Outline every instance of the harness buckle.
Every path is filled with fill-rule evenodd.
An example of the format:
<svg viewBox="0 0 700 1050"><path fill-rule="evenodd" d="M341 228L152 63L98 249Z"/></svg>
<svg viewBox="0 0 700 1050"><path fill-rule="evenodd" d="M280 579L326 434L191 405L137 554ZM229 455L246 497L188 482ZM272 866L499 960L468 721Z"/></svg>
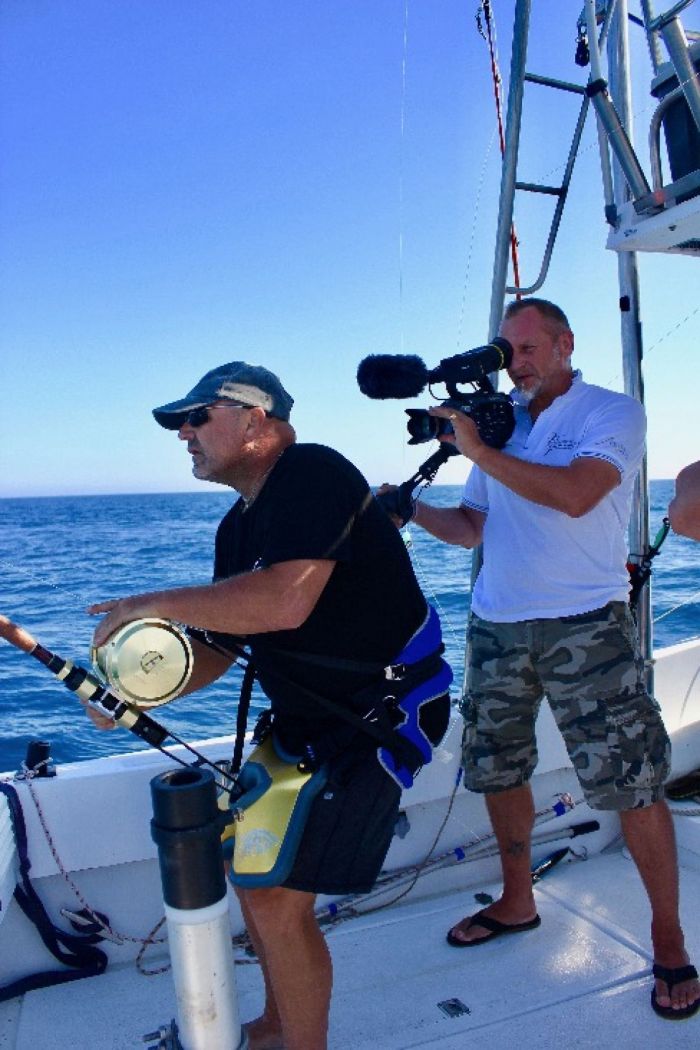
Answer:
<svg viewBox="0 0 700 1050"><path fill-rule="evenodd" d="M406 677L407 671L407 666L404 662L400 664L389 665L384 668L384 674L386 679L392 681L401 680Z"/></svg>
<svg viewBox="0 0 700 1050"><path fill-rule="evenodd" d="M263 742L272 730L273 720L273 715L271 709L265 709L258 717L254 727L251 739L253 744L257 745Z"/></svg>

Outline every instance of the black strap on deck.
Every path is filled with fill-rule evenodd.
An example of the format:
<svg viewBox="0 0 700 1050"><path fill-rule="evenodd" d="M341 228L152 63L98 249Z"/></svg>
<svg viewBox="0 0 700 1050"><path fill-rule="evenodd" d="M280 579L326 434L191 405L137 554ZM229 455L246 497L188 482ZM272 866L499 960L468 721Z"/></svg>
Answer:
<svg viewBox="0 0 700 1050"><path fill-rule="evenodd" d="M7 797L13 827L16 846L19 858L20 880L15 888L14 896L23 912L35 925L46 947L58 961L72 969L66 970L52 970L27 976L0 987L0 1002L16 997L40 988L101 974L106 969L108 961L106 953L95 945L96 935L77 935L60 930L51 920L29 879L30 862L28 855L26 826L18 793L13 786L5 782L0 782L0 793Z"/></svg>

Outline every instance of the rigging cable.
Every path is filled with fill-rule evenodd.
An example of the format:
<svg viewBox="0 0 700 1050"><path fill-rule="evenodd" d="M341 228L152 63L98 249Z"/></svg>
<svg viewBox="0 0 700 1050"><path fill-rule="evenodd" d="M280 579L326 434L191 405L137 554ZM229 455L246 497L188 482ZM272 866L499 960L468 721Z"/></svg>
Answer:
<svg viewBox="0 0 700 1050"><path fill-rule="evenodd" d="M501 156L505 156L505 140L502 98L501 92L502 78L500 71L497 51L495 21L492 15L490 0L482 0L476 14L477 30L488 45L490 57L494 96L496 109ZM514 222L510 232L511 254L513 270L513 283L516 289L520 289L519 259L518 250L519 243ZM482 24L481 15L482 11L486 28L485 32ZM521 299L520 291L516 291L516 298Z"/></svg>

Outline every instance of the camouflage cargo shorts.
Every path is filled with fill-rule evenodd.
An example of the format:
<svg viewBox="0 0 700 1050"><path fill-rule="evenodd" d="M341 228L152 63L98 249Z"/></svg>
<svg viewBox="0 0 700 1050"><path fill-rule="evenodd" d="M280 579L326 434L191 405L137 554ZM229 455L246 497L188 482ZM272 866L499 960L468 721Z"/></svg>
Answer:
<svg viewBox="0 0 700 1050"><path fill-rule="evenodd" d="M545 693L590 807L605 810L623 810L649 805L663 797L663 784L670 770L670 742L660 715L659 705L647 694L634 623L628 605L615 601L601 609L579 615L552 619L536 619L512 624L487 622L473 615L469 630L467 689L461 707L465 722L463 752L466 787L476 792L495 792L516 787L531 779L538 758L534 728L540 703Z"/></svg>

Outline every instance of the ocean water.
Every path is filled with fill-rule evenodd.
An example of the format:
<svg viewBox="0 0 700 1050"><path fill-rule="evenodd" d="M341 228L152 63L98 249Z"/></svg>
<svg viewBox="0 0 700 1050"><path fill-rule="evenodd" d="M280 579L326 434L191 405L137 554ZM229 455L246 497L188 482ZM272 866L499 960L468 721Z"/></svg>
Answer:
<svg viewBox="0 0 700 1050"><path fill-rule="evenodd" d="M89 604L140 591L209 581L216 525L236 497L231 493L207 493L0 500L0 612L21 625L48 649L87 667L95 620L84 612ZM101 733L90 724L76 698L36 661L0 640L0 771L17 769L32 738L48 739L56 763L91 758L146 746L123 728ZM422 588L441 613L448 656L459 684L462 675L465 622L469 606L471 553L439 543L419 529L409 529L409 548ZM656 646L669 645L700 634L700 545L670 534L654 564L653 601ZM190 742L234 731L240 673L235 668L211 687L159 709L154 716ZM651 482L651 529L657 531L673 492L673 482ZM460 487L435 485L424 496L436 505L453 506L459 501ZM253 710L265 703L260 692L253 697Z"/></svg>

